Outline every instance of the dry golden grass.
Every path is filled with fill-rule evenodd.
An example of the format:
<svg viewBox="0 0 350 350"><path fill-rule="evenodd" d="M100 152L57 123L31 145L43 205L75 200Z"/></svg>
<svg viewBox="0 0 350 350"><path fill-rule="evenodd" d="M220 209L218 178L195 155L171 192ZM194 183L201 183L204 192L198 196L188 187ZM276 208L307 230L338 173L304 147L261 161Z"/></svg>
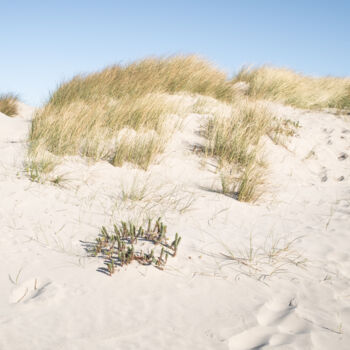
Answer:
<svg viewBox="0 0 350 350"><path fill-rule="evenodd" d="M263 137L269 137L276 143L281 142L284 136L292 135L295 126L277 118L265 107L248 99L244 99L231 105L214 103L207 99L202 99L197 106L202 113L207 113L211 115L206 124L204 130L204 134L207 139L205 150L205 155L217 158L221 179L222 193L235 197L241 201L253 202L258 199L262 192L262 187L266 173L266 167L264 163L262 155L263 151Z"/></svg>
<svg viewBox="0 0 350 350"><path fill-rule="evenodd" d="M300 108L315 109L325 108L350 109L350 78L342 78L328 77L316 78L302 75L288 69L263 66L262 67L253 69L243 68L232 81L237 82L242 81L249 84L247 93L250 97L280 102L289 105Z"/></svg>
<svg viewBox="0 0 350 350"><path fill-rule="evenodd" d="M135 62L126 66L112 66L101 71L87 76L78 76L68 83L62 84L59 88L53 95L49 103L58 107L79 100L99 100L101 96L107 96L116 99L123 98L126 96L138 97L150 93L168 93L173 94L184 91L196 94L208 95L221 100L232 100L234 94L234 90L231 83L227 79L226 74L213 67L210 63L196 56L176 56L164 59L154 58L150 58Z"/></svg>
<svg viewBox="0 0 350 350"><path fill-rule="evenodd" d="M197 56L178 56L162 59L150 58L124 66L113 66L86 76L78 76L60 86L47 103L35 116L31 128L29 157L34 164L50 164L44 169L51 169L59 156L80 155L97 160L102 159L121 167L126 161L146 170L164 150L168 142L181 123L181 116L193 110L193 105L187 101L189 95L196 96L197 102L194 107L196 112L211 115L204 132L208 142L205 148L206 155L217 159L222 181L222 191L243 201L254 201L259 197L266 173L262 156L263 138L268 136L276 143L281 143L284 136L292 135L296 126L273 116L270 111L254 100L267 99L305 108L320 108L325 107L350 108L350 79L330 78L310 78L299 75L289 70L267 67L242 71L230 82L225 74Z"/></svg>
<svg viewBox="0 0 350 350"><path fill-rule="evenodd" d="M6 94L0 95L0 112L7 115L8 116L12 117L16 115L18 113L18 109L17 104L18 99L16 95L8 93L9 94Z"/></svg>
<svg viewBox="0 0 350 350"><path fill-rule="evenodd" d="M155 156L162 150L176 128L169 116L182 110L178 105L181 99L162 94L149 94L135 99L128 97L117 100L102 98L99 102L91 103L83 101L71 103L58 109L50 104L37 114L33 122L30 138L32 146L32 153L45 149L55 155L77 155L106 160L119 167L124 162L131 162L146 169Z"/></svg>
<svg viewBox="0 0 350 350"><path fill-rule="evenodd" d="M69 82L61 85L42 110L38 112L33 121L30 137L32 155L45 150L55 155L79 155L106 160L119 167L125 162L131 162L146 170L156 156L163 151L169 139L179 123L172 121L171 114L183 114L185 108L181 105L181 92L209 95L219 99L232 100L234 96L234 90L224 74L205 61L195 56L178 56L164 59L148 59L125 66L114 66L87 76L77 76Z"/></svg>
<svg viewBox="0 0 350 350"><path fill-rule="evenodd" d="M236 196L239 201L254 201L258 198L260 193L259 188L263 182L264 174L264 167L260 166L259 156L261 152L261 137L265 135L270 131L272 123L272 117L268 110L248 101L237 103L228 116L216 115L208 120L205 131L208 143L205 151L207 155L216 157L221 171L221 180L223 193Z"/></svg>

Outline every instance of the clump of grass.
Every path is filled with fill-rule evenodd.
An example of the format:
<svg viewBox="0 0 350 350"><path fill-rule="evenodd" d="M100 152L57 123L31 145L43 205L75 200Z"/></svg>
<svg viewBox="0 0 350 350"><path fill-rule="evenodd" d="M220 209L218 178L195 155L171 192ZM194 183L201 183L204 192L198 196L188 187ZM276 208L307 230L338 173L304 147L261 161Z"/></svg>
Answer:
<svg viewBox="0 0 350 350"><path fill-rule="evenodd" d="M29 178L30 181L34 182L43 183L47 181L47 180L55 184L61 183L63 179L61 176L57 176L57 179L53 178L50 178L49 174L50 174L59 162L59 160L51 155L49 152L41 151L37 153L32 152L31 156L27 157L23 164L24 170L25 175Z"/></svg>
<svg viewBox="0 0 350 350"><path fill-rule="evenodd" d="M215 115L210 117L205 127L204 133L208 141L205 150L206 155L217 158L221 175L222 193L233 196L239 200L244 201L254 201L258 199L261 193L260 189L265 175L264 164L261 158L262 148L262 137L271 133L280 132L276 127L275 122L276 120L268 109L255 103L248 101L236 104L228 113L221 115Z"/></svg>
<svg viewBox="0 0 350 350"><path fill-rule="evenodd" d="M267 133L271 128L272 115L269 110L256 104L246 101L236 105L228 116L215 116L209 119L205 132L209 142L205 152L212 156L217 156L221 166L225 163L235 163L240 166L244 167L251 163L256 157L258 151L260 138Z"/></svg>
<svg viewBox="0 0 350 350"><path fill-rule="evenodd" d="M125 184L122 185L121 198L122 201L141 201L147 197L148 193L148 186L147 182L142 183L139 178L138 176L134 176L133 180L129 186L123 185Z"/></svg>
<svg viewBox="0 0 350 350"><path fill-rule="evenodd" d="M298 123L276 117L267 107L260 103L246 98L230 104L216 102L207 98L199 98L195 106L197 112L210 115L202 131L207 141L203 152L208 156L216 158L220 175L222 193L242 201L249 202L255 202L263 193L262 188L266 175L266 165L263 158L263 141L267 136L276 144L283 145L285 138L295 134Z"/></svg>
<svg viewBox="0 0 350 350"><path fill-rule="evenodd" d="M9 94L1 94L0 97L0 112L8 116L12 117L18 114L18 106L17 108L18 97L11 93L7 93Z"/></svg>
<svg viewBox="0 0 350 350"><path fill-rule="evenodd" d="M130 162L146 170L157 155L163 151L177 125L170 126L174 114L180 114L185 112L181 104L181 93L202 94L229 101L233 99L235 92L225 74L215 68L207 62L195 56L177 56L163 59L151 58L124 66L112 66L102 71L86 76L78 76L60 86L42 110L38 112L33 121L30 137L33 151L39 147L59 156L70 155L78 155L107 160L116 166L121 166L125 162ZM135 136L130 141L130 132ZM125 130L130 131L125 137Z"/></svg>
<svg viewBox="0 0 350 350"><path fill-rule="evenodd" d="M25 172L30 180L34 182L38 182L41 183L45 181L44 179L44 175L47 174L53 170L56 164L51 160L49 159L40 159L42 160L34 159L29 159L29 160L25 162L24 166Z"/></svg>
<svg viewBox="0 0 350 350"><path fill-rule="evenodd" d="M255 161L252 161L247 167L238 172L236 176L228 175L223 172L221 173L221 177L222 191L224 195L234 196L237 200L245 202L253 202L257 200L263 193L262 188L265 178L265 167L264 167Z"/></svg>
<svg viewBox="0 0 350 350"><path fill-rule="evenodd" d="M146 228L141 226L137 229L135 224L123 222L119 225L114 225L114 229L113 233L109 233L105 227L102 227L100 235L92 245L88 249L92 256L99 256L105 259L105 264L108 270L100 269L101 271L106 272L111 276L115 271L116 266L122 267L135 261L143 265L153 265L159 269L163 270L168 260L169 255L175 257L177 252L181 237L176 233L174 240L170 244L167 235L167 226L162 223L160 217L153 225L150 219ZM137 245L139 241L152 247L146 252L141 249L138 249ZM155 249L159 245L159 257Z"/></svg>
<svg viewBox="0 0 350 350"><path fill-rule="evenodd" d="M246 82L249 86L247 93L250 97L280 102L289 105L300 108L315 109L327 108L350 109L350 78L346 78L326 77L318 78L301 75L289 69L266 66L256 68L242 68L232 82Z"/></svg>

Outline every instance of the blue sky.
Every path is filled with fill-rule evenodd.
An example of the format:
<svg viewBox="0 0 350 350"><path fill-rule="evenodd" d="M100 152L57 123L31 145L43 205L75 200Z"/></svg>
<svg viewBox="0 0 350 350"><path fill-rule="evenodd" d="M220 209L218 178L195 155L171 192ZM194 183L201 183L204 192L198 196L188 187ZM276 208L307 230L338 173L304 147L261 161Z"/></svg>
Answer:
<svg viewBox="0 0 350 350"><path fill-rule="evenodd" d="M271 64L288 67L307 74L322 75L350 76L350 1L346 0L211 0L161 0L69 1L5 1L1 0L0 25L0 93L10 91L18 93L22 100L33 105L43 104L58 83L79 73L94 71L114 63L124 63L150 55L169 55L179 53L197 53L207 58L231 74L245 64Z"/></svg>

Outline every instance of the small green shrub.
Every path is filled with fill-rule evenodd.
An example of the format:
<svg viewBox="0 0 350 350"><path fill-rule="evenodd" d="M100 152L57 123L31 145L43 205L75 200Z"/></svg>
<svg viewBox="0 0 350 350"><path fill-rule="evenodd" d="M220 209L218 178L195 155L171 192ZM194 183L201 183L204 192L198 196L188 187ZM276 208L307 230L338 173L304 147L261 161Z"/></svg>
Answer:
<svg viewBox="0 0 350 350"><path fill-rule="evenodd" d="M150 219L146 228L142 226L138 228L132 223L121 222L120 226L115 224L113 233L108 233L107 229L103 226L100 234L92 245L88 246L88 252L93 256L98 256L103 258L107 269L99 269L107 273L111 276L114 273L117 266L123 267L135 261L143 265L153 265L162 271L168 260L169 255L175 258L181 238L176 232L174 240L170 244L167 235L167 226L163 224L160 217L153 225ZM138 241L153 247L146 252L138 248ZM158 253L155 249L159 246Z"/></svg>

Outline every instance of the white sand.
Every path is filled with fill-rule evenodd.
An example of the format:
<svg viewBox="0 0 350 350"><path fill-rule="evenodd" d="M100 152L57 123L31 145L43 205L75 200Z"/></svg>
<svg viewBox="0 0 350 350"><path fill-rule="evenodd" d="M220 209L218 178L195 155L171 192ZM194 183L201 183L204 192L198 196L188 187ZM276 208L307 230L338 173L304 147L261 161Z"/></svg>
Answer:
<svg viewBox="0 0 350 350"><path fill-rule="evenodd" d="M191 151L193 144L203 142L196 133L201 117L193 114L187 118L183 132L177 134L166 153L147 173L129 167L115 168L105 162L89 165L76 157L68 160L55 171L64 177L63 187L31 182L23 171L26 154L26 141L32 110L23 106L20 117L12 118L0 115L0 349L22 350L61 349L201 349L350 349L350 157L341 161L337 158L343 151L350 156L350 124L341 118L327 113L305 112L273 104L278 114L300 122L298 136L291 138L287 149L267 141L267 157L270 164L265 196L255 205L242 203L210 190L216 186L218 179L213 167L201 165L201 159ZM112 278L95 270L104 264L99 258L87 258L80 240L94 241L102 225L109 226L121 219L136 219L160 213L168 225L171 237L177 231L182 237L178 256L170 261L165 272L135 264L118 270ZM143 204L122 200L122 189L130 188L133 181L140 187L146 184L148 189ZM220 257L220 252L225 252L224 243L240 258L252 259L228 262Z"/></svg>

